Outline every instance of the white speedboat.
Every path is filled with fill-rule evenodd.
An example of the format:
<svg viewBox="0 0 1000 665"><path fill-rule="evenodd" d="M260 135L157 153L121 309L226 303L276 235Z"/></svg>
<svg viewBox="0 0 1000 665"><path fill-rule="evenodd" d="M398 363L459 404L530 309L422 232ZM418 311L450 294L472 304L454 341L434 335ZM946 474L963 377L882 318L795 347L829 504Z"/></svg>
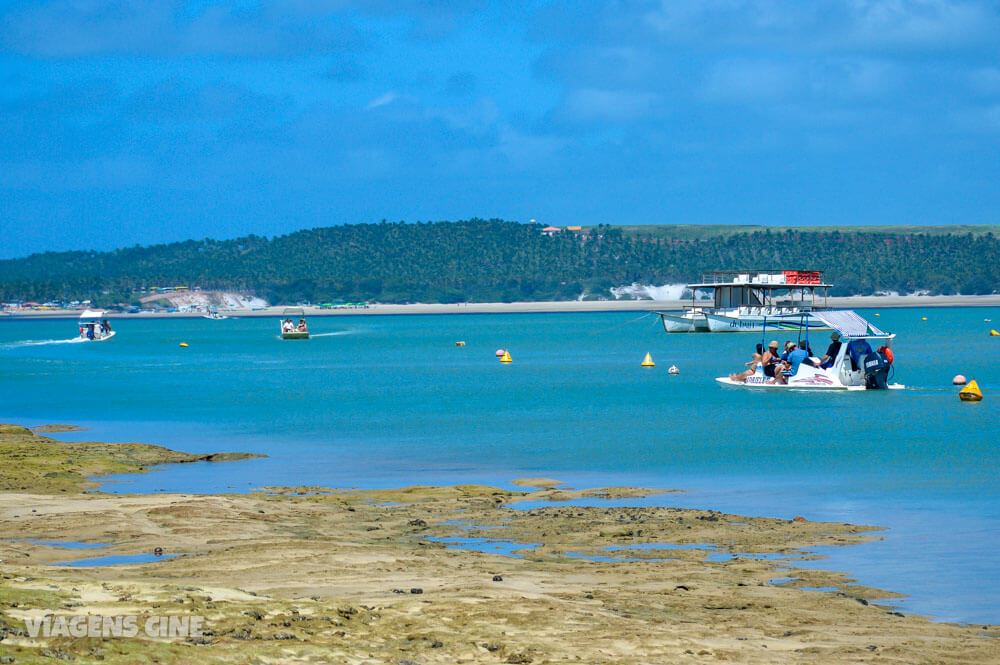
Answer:
<svg viewBox="0 0 1000 665"><path fill-rule="evenodd" d="M221 320L228 319L228 316L220 313L215 309L208 309L204 315L203 313L203 318L214 320Z"/></svg>
<svg viewBox="0 0 1000 665"><path fill-rule="evenodd" d="M727 376L715 379L723 385L756 389L815 389L860 391L872 389L900 390L906 386L896 383L888 383L893 359L891 347L895 334L882 332L852 310L829 310L821 312L814 312L809 315L819 319L840 335L840 347L829 368L814 367L803 362L792 375L787 376L785 382L778 382L765 376L762 369L758 364L757 372L746 377L745 381L735 380ZM806 333L804 345L808 349L808 329L802 328ZM819 357L810 360L818 365Z"/></svg>
<svg viewBox="0 0 1000 665"><path fill-rule="evenodd" d="M79 316L79 325L80 339L84 341L106 341L115 336L116 332L112 330L103 310L93 310L87 309Z"/></svg>
<svg viewBox="0 0 1000 665"><path fill-rule="evenodd" d="M804 325L816 330L827 328L825 323L807 315L811 312L824 309L830 284L825 283L823 271L797 270L758 270L754 271L717 271L704 273L701 282L687 285L692 294L692 304L681 312L659 312L665 332L761 332L765 327L797 330ZM707 291L712 293L712 305L696 300L697 293Z"/></svg>

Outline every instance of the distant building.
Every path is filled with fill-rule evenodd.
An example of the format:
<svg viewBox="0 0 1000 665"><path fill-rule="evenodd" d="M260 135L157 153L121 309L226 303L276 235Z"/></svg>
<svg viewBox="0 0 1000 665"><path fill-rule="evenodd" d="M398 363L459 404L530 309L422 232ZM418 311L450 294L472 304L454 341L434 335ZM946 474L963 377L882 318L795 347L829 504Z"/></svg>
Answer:
<svg viewBox="0 0 1000 665"><path fill-rule="evenodd" d="M542 233L545 235L552 236L553 234L561 231L560 227L548 226L542 229Z"/></svg>
<svg viewBox="0 0 1000 665"><path fill-rule="evenodd" d="M567 226L566 229L567 231L578 232L582 231L582 226Z"/></svg>

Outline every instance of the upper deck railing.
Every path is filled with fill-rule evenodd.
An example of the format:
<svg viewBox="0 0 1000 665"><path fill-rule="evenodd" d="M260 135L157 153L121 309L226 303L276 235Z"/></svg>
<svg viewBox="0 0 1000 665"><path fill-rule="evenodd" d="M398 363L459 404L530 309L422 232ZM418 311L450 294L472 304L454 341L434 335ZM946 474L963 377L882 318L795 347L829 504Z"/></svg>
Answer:
<svg viewBox="0 0 1000 665"><path fill-rule="evenodd" d="M702 281L699 285L709 286L738 285L750 284L768 286L802 286L825 287L831 286L825 282L824 271L808 270L775 270L771 269L763 270L750 270L710 271L702 274Z"/></svg>

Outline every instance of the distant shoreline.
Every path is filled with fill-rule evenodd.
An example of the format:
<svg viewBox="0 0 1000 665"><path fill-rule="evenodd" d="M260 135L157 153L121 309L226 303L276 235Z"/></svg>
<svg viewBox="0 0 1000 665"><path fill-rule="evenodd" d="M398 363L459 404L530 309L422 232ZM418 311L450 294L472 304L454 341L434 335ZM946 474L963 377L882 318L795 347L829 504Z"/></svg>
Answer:
<svg viewBox="0 0 1000 665"><path fill-rule="evenodd" d="M317 307L302 307L307 317L325 316L448 314L532 313L641 311L679 310L689 305L691 300L607 300L603 301L563 301L496 303L418 304L372 304L365 308L326 309ZM968 296L955 295L939 296L906 295L902 296L867 296L831 297L826 301L831 308L869 309L874 308L956 307L1000 307L1000 295ZM28 317L76 319L80 311L45 311L27 310L12 316L0 315L0 320ZM166 312L129 314L109 312L107 318L199 318L201 313L179 312ZM280 317L286 306L274 306L256 310L226 310L226 314L233 317Z"/></svg>

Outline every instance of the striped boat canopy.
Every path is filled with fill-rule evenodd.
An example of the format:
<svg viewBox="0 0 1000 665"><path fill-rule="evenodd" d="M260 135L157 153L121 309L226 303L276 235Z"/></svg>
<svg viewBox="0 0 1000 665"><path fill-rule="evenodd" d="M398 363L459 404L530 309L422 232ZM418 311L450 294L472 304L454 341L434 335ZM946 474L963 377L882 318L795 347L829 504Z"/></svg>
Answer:
<svg viewBox="0 0 1000 665"><path fill-rule="evenodd" d="M814 317L824 322L842 335L849 337L887 336L887 334L870 323L852 310L827 310L810 312L810 317Z"/></svg>

